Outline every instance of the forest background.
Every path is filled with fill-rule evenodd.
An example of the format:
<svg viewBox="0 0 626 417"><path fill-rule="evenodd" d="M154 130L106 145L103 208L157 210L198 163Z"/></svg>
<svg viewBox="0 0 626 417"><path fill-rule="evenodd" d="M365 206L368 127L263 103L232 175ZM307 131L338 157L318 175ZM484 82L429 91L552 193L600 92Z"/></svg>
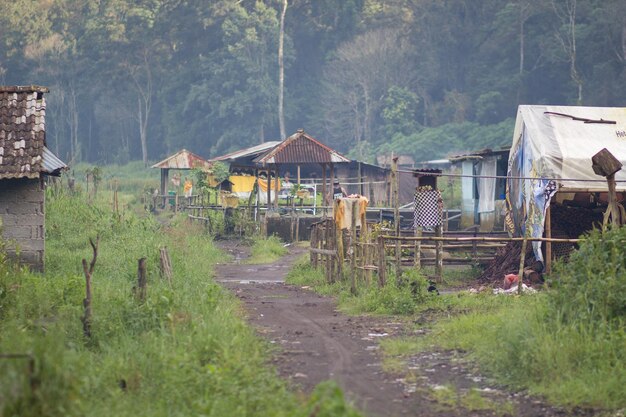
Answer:
<svg viewBox="0 0 626 417"><path fill-rule="evenodd" d="M184 147L206 157L280 138L278 111L279 79L278 48L281 12L285 6L285 121L287 135L299 128L352 157L372 162L375 155L393 152L412 155L418 162L483 147L496 147L510 143L516 109L519 104L556 104L624 107L626 96L626 9L619 0L267 0L0 0L0 85L47 85L47 145L67 162L124 163L133 160L153 161Z"/></svg>

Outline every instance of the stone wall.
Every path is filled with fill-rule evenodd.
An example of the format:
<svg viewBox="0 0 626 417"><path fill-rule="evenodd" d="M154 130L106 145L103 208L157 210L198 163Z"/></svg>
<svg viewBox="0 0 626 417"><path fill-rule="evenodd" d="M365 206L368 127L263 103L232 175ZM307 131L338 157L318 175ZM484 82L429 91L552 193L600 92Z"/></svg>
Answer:
<svg viewBox="0 0 626 417"><path fill-rule="evenodd" d="M2 221L2 237L6 246L9 256L14 257L19 253L19 261L37 271L43 271L44 267L45 228L44 201L43 183L41 179L2 179L0 183L0 217Z"/></svg>

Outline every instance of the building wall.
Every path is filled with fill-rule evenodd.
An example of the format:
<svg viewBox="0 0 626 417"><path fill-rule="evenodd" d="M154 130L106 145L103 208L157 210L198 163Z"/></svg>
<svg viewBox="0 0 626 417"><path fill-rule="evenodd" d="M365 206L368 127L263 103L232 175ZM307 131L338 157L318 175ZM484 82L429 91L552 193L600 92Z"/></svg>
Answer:
<svg viewBox="0 0 626 417"><path fill-rule="evenodd" d="M16 252L19 253L19 261L37 271L44 271L44 245L45 223L43 183L41 179L5 179L0 181L0 217L2 221L2 236L9 256L16 258Z"/></svg>

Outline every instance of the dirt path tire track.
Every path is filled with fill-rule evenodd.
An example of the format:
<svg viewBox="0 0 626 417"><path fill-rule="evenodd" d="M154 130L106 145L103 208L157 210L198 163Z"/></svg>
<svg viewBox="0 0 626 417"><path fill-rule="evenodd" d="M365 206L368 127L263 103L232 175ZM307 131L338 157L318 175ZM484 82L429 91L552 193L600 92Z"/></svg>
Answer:
<svg viewBox="0 0 626 417"><path fill-rule="evenodd" d="M218 265L216 269L216 280L234 293L243 303L250 321L261 335L277 346L273 361L282 377L288 380L295 389L310 393L317 384L328 379L336 380L343 389L346 395L365 415L373 417L410 416L507 416L497 409L472 411L459 407L443 407L428 396L434 386L454 385L459 393L478 388L491 393L497 400L514 404L514 416L568 416L573 414L554 408L539 399L520 393L511 393L488 384L485 378L458 361L454 352L423 352L410 360L409 364L417 375L417 380L408 382L383 371L378 350L378 341L382 335L392 336L403 332L403 325L385 317L349 317L337 312L335 300L299 287L284 284L284 278L297 260L305 253L305 248L290 248L290 255L272 264L251 265L234 262ZM225 250L231 252L237 260L245 258L248 248L230 242L222 245ZM585 411L575 415L592 415Z"/></svg>

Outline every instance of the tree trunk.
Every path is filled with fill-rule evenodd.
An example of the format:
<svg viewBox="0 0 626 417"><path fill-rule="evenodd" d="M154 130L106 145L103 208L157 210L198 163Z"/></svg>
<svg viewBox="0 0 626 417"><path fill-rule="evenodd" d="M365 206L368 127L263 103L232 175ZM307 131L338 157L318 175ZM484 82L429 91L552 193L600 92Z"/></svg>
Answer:
<svg viewBox="0 0 626 417"><path fill-rule="evenodd" d="M279 47L278 52L279 76L279 93L278 114L280 130L280 137L282 141L286 138L286 133L284 117L284 33L285 17L288 5L288 0L283 0L283 6L280 19Z"/></svg>

